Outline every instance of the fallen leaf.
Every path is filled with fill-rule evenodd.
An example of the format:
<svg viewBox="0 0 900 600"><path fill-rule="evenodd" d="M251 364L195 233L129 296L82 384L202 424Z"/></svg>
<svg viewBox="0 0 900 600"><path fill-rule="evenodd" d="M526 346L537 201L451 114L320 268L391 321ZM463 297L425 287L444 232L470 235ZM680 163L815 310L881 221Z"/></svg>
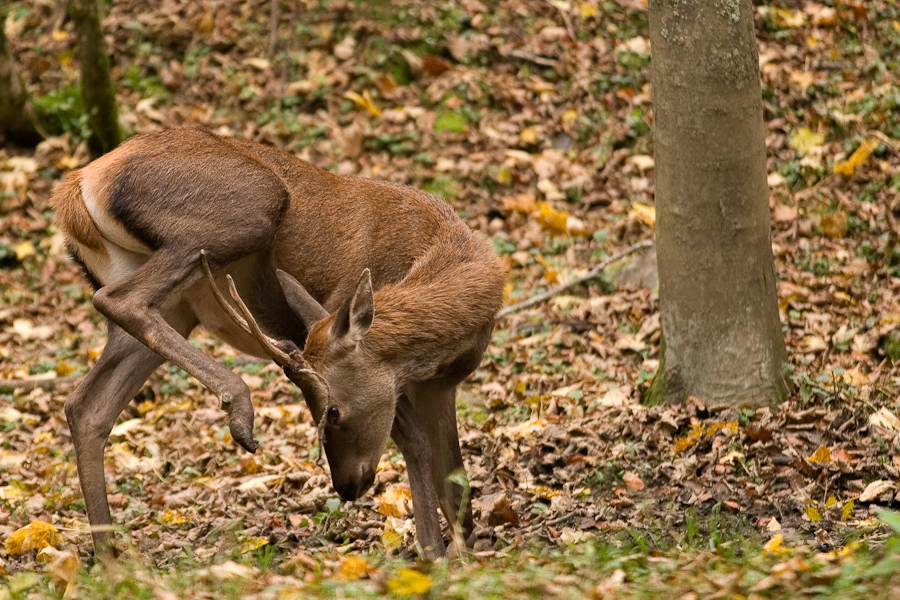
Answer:
<svg viewBox="0 0 900 600"><path fill-rule="evenodd" d="M261 537L253 537L243 542L239 549L241 554L246 554L269 544L269 539L266 537Z"/></svg>
<svg viewBox="0 0 900 600"><path fill-rule="evenodd" d="M817 508L813 506L806 506L806 513L811 522L815 523L821 521L822 519L821 515Z"/></svg>
<svg viewBox="0 0 900 600"><path fill-rule="evenodd" d="M368 90L365 90L362 95L355 92L345 92L344 97L351 100L359 106L367 110L371 115L377 117L383 113L376 105Z"/></svg>
<svg viewBox="0 0 900 600"><path fill-rule="evenodd" d="M826 446L822 445L821 444L814 454L808 457L807 460L811 462L826 464L830 463L832 461L832 457L830 449Z"/></svg>
<svg viewBox="0 0 900 600"><path fill-rule="evenodd" d="M822 215L820 219L820 227L825 234L832 238L843 238L847 236L848 227L847 214L843 211L832 214Z"/></svg>
<svg viewBox="0 0 900 600"><path fill-rule="evenodd" d="M5 549L8 554L13 555L21 554L33 550L42 550L48 546L59 545L62 540L56 527L49 523L37 520L11 534L5 543Z"/></svg>
<svg viewBox="0 0 900 600"><path fill-rule="evenodd" d="M352 581L360 579L367 574L369 566L367 561L364 557L358 556L347 556L342 562L340 566L339 573L340 577L345 580Z"/></svg>
<svg viewBox="0 0 900 600"><path fill-rule="evenodd" d="M400 518L408 515L411 503L411 492L409 488L399 485L394 485L375 498L377 504L375 510L380 513L388 516Z"/></svg>
<svg viewBox="0 0 900 600"><path fill-rule="evenodd" d="M426 73L433 76L441 75L452 68L452 64L447 60L439 56L432 54L427 54L422 60L422 70Z"/></svg>
<svg viewBox="0 0 900 600"><path fill-rule="evenodd" d="M399 569L394 576L388 582L388 588L392 593L400 595L413 595L426 593L431 587L431 580L429 576L418 572L412 569Z"/></svg>
<svg viewBox="0 0 900 600"><path fill-rule="evenodd" d="M886 407L881 407L880 409L869 417L869 422L874 425L886 429L897 432L900 432L900 419Z"/></svg>
<svg viewBox="0 0 900 600"><path fill-rule="evenodd" d="M876 480L867 485L859 497L858 500L862 502L870 502L876 499L885 493L895 488L897 486L894 482L887 480Z"/></svg>
<svg viewBox="0 0 900 600"><path fill-rule="evenodd" d="M849 500L849 501L845 503L842 509L842 513L841 518L842 521L846 521L850 517L855 504L853 500Z"/></svg>
<svg viewBox="0 0 900 600"><path fill-rule="evenodd" d="M633 217L650 227L655 227L655 222L656 216L655 211L655 207L638 202L634 202L630 211L629 212L629 216Z"/></svg>
<svg viewBox="0 0 900 600"><path fill-rule="evenodd" d="M783 535L779 533L776 533L766 543L763 548L763 551L767 553L774 554L780 553L784 549L782 548L783 540Z"/></svg>
<svg viewBox="0 0 900 600"><path fill-rule="evenodd" d="M633 472L626 472L623 476L623 478L627 488L632 491L638 491L644 489L645 485L641 478L637 474Z"/></svg>
<svg viewBox="0 0 900 600"><path fill-rule="evenodd" d="M238 578L250 578L254 572L253 568L229 560L222 563L210 566L208 572L215 577L221 580L228 580Z"/></svg>
<svg viewBox="0 0 900 600"><path fill-rule="evenodd" d="M801 127L790 137L789 146L804 155L809 153L812 149L823 144L825 140L825 134L816 133L805 127Z"/></svg>
<svg viewBox="0 0 900 600"><path fill-rule="evenodd" d="M35 255L35 250L34 246L31 241L24 241L15 245L14 250L17 260L21 261L26 258Z"/></svg>
<svg viewBox="0 0 900 600"><path fill-rule="evenodd" d="M836 173L851 177L862 165L866 163L874 150L877 146L878 142L874 140L864 140L861 144L848 159L835 163L833 170Z"/></svg>
<svg viewBox="0 0 900 600"><path fill-rule="evenodd" d="M776 204L773 211L773 219L777 222L788 222L793 221L798 217L798 213L797 209L783 204Z"/></svg>

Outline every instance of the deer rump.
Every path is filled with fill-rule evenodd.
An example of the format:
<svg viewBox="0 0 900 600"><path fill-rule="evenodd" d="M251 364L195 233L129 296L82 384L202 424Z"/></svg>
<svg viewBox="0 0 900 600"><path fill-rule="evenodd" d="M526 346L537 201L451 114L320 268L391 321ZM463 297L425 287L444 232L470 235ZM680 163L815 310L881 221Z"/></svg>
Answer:
<svg viewBox="0 0 900 600"><path fill-rule="evenodd" d="M505 272L495 253L441 200L411 187L365 179L336 176L282 151L249 141L219 136L201 129L177 129L132 138L114 151L65 177L54 193L53 202L72 257L81 264L95 288L94 305L109 321L109 340L103 354L65 405L73 437L82 489L96 547L106 546L110 516L103 475L103 449L118 414L164 359L178 365L219 396L229 416L233 439L249 451L256 450L249 390L240 378L189 344L186 338L198 324L243 353L274 359L302 392L321 435L336 491L347 500L367 492L389 437L394 439L407 462L419 543L428 556L445 552L437 507L453 525L462 513L462 534L468 538L473 526L470 502L448 475L463 468L456 427L455 386L478 366L502 300Z"/></svg>

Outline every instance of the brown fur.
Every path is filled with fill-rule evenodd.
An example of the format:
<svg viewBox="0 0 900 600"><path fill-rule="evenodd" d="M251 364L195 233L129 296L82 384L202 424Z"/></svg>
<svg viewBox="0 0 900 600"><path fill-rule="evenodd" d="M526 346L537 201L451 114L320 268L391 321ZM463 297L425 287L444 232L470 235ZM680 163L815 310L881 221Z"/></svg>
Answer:
<svg viewBox="0 0 900 600"><path fill-rule="evenodd" d="M54 192L52 199L52 204L56 212L56 221L69 241L74 242L101 254L105 256L106 252L100 233L93 221L85 206L81 192L79 172L75 171L67 174Z"/></svg>

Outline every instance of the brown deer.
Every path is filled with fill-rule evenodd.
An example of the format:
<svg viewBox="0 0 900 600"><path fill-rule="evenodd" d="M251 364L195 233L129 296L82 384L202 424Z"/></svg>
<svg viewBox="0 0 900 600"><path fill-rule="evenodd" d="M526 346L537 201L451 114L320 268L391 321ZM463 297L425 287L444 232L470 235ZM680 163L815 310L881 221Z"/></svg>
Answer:
<svg viewBox="0 0 900 600"><path fill-rule="evenodd" d="M275 148L189 127L133 137L117 149L63 178L52 201L71 253L95 286L93 304L108 320L108 342L100 358L64 405L75 446L78 472L96 550L107 547L111 521L103 468L103 451L115 419L164 359L182 368L217 395L228 414L232 438L250 453L256 450L250 392L240 377L191 345L186 338L198 324L243 353L274 359L302 392L320 434L336 491L345 500L356 500L369 489L390 436L406 459L419 545L428 557L446 552L437 507L452 526L462 514L461 533L466 540L474 529L471 505L458 480L447 476L463 467L456 426L455 387L479 365L501 303L505 272L496 254L442 201L415 188L367 179L336 176ZM228 285L231 301L219 290Z"/></svg>

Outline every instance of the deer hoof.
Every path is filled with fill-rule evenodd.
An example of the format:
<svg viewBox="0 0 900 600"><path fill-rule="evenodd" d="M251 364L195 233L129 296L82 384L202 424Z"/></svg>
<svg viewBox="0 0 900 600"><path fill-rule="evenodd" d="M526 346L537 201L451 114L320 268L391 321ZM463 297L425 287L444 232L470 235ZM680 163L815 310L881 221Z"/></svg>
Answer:
<svg viewBox="0 0 900 600"><path fill-rule="evenodd" d="M252 436L252 428L238 422L232 421L229 426L232 438L242 447L250 453L255 453L258 448L258 443Z"/></svg>

